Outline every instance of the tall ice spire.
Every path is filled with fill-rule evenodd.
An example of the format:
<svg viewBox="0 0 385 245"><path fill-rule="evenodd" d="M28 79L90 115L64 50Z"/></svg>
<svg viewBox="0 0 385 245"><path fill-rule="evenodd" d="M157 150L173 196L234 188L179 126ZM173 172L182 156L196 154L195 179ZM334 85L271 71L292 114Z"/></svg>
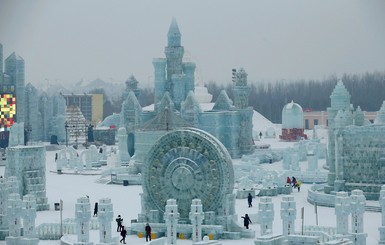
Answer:
<svg viewBox="0 0 385 245"><path fill-rule="evenodd" d="M176 47L181 46L181 34L180 32L175 18L173 18L168 32L168 46L171 47Z"/></svg>

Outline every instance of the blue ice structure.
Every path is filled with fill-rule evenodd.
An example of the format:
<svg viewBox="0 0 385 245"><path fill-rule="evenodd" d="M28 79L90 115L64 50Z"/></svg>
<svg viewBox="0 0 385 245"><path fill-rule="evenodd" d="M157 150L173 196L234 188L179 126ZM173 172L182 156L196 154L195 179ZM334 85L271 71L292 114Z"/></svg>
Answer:
<svg viewBox="0 0 385 245"><path fill-rule="evenodd" d="M302 107L298 104L292 101L283 107L282 112L282 134L280 137L281 140L288 141L297 141L301 139L307 139L307 135L305 134L304 133L304 117Z"/></svg>
<svg viewBox="0 0 385 245"><path fill-rule="evenodd" d="M231 157L222 143L210 134L202 130L194 128L186 128L170 131L155 142L150 150L143 167L143 193L141 197L142 209L138 217L138 223L132 224L131 230L137 233L143 230L145 223L151 223L154 231L162 234L172 226L175 230L173 234L183 234L186 238L192 236L192 222L200 226L199 222L191 221L192 210L196 205L200 206L198 213L204 213L204 220L202 215L195 216L203 220L203 234L211 234L216 238L237 239L243 237L255 237L253 231L243 229L237 222L235 210L235 194L233 194L234 182L234 172ZM199 202L194 199L199 199ZM197 237L195 239L202 239Z"/></svg>
<svg viewBox="0 0 385 245"><path fill-rule="evenodd" d="M127 83L127 96L122 106L120 115L121 119L119 127L125 127L128 135L128 148L130 155L135 154L135 159L138 163L142 163L149 150L156 140L170 131L186 127L193 127L204 130L217 138L226 147L232 158L239 158L244 154L248 154L253 151L252 128L252 122L253 108L248 106L248 98L250 89L247 84L247 74L242 68L237 71L233 70L233 86L234 102L230 100L225 91L221 92L212 110L203 111L194 95L195 85L195 78L194 74L196 65L192 62L183 62L184 48L181 43L181 34L174 18L168 32L168 45L165 49L166 58L156 58L152 61L155 70L154 79L155 90L154 97L154 111L143 111L135 94L135 87L137 82L134 78L130 78ZM117 122L110 117L111 121Z"/></svg>
<svg viewBox="0 0 385 245"><path fill-rule="evenodd" d="M46 189L45 172L46 168L45 164L46 160L46 154L45 147L42 145L25 146L20 144L22 139L21 135L23 135L23 123L15 125L11 127L10 141L13 145L9 146L6 150L7 157L6 161L5 174L4 172L5 177L17 176L18 180L18 189L17 193L21 196L29 194L35 195L36 201L36 211L47 210L49 209L48 200L46 196ZM12 131L14 126L16 130Z"/></svg>

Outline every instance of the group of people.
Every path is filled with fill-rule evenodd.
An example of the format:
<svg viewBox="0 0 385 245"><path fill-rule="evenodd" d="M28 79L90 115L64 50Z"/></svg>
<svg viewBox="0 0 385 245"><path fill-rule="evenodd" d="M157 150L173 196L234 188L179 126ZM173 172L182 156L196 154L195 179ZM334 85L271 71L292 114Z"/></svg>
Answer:
<svg viewBox="0 0 385 245"><path fill-rule="evenodd" d="M117 218L116 217L117 227L117 232L120 232L121 237L122 235L122 240L121 238L120 243L126 244L125 238L126 240L127 231L125 227L124 225L123 227L123 219L119 214ZM146 242L151 241L151 228L149 224L147 223L145 227L146 238Z"/></svg>
<svg viewBox="0 0 385 245"><path fill-rule="evenodd" d="M288 177L287 178L287 182L286 180L287 185L289 185L290 187L290 184L293 188L297 188L299 193L302 184L301 180L297 180L293 175L292 178Z"/></svg>

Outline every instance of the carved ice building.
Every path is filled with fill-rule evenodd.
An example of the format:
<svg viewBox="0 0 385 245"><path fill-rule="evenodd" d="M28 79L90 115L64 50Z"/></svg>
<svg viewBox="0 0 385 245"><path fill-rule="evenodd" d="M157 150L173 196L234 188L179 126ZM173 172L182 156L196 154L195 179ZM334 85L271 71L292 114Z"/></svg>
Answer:
<svg viewBox="0 0 385 245"><path fill-rule="evenodd" d="M153 58L153 63L155 71L154 80L155 85L154 102L154 111L143 111L132 88L133 83L127 83L127 96L122 106L120 123L119 127L126 127L128 136L128 145L130 154L135 153L137 162L143 163L146 155L156 140L170 131L185 127L192 127L204 130L217 138L226 147L232 158L238 158L245 154L251 153L253 148L252 133L252 120L253 110L248 105L248 98L250 89L247 85L247 73L242 69L234 73L234 83L233 87L234 103L229 98L225 91L221 92L212 110L203 111L195 96L195 79L194 74L196 65L192 62L183 62L184 48L181 44L181 34L174 18L168 32L168 45L165 49L166 58Z"/></svg>
<svg viewBox="0 0 385 245"><path fill-rule="evenodd" d="M291 102L285 105L282 110L282 135L280 135L280 139L284 141L297 141L301 139L302 138L307 139L307 135L305 134L304 133L304 117L302 107L298 104L291 101Z"/></svg>
<svg viewBox="0 0 385 245"><path fill-rule="evenodd" d="M356 189L362 190L367 200L378 200L381 188L385 181L385 126L382 112L385 110L385 102L377 115L376 123L367 125L365 123L363 111L358 107L355 111L350 104L350 95L341 81L338 82L331 95L331 107L327 108L328 114L329 130L328 153L328 161L329 167L328 182L324 192L333 194L340 191L350 192Z"/></svg>

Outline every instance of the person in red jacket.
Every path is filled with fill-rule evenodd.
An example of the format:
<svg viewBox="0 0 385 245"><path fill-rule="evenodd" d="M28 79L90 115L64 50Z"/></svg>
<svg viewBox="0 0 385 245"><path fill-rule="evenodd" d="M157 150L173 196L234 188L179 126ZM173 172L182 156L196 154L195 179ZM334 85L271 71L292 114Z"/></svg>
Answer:
<svg viewBox="0 0 385 245"><path fill-rule="evenodd" d="M148 240L148 238L151 242L151 228L149 224L147 223L145 227L146 237L146 243Z"/></svg>

